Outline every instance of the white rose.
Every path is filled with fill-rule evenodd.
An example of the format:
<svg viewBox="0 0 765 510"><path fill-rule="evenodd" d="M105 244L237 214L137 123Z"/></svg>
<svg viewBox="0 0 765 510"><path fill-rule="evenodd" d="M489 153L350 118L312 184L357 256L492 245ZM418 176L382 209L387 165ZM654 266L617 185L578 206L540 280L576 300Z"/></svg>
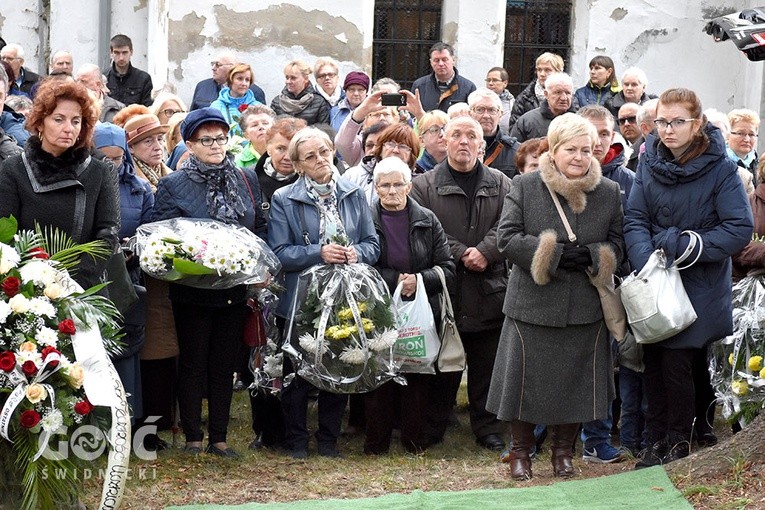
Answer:
<svg viewBox="0 0 765 510"><path fill-rule="evenodd" d="M29 301L26 297L21 294L17 294L10 299L8 303L12 311L18 314L26 313L29 309L30 305Z"/></svg>
<svg viewBox="0 0 765 510"><path fill-rule="evenodd" d="M55 300L62 296L64 290L62 286L55 282L48 285L44 290L44 294L48 299Z"/></svg>

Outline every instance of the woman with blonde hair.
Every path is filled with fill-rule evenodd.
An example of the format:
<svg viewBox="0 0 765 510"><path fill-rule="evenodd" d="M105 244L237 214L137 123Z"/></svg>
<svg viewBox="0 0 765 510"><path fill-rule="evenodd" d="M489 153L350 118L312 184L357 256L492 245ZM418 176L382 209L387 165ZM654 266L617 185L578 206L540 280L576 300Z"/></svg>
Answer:
<svg viewBox="0 0 765 510"><path fill-rule="evenodd" d="M181 163L188 157L188 150L180 134L180 127L183 121L189 113L182 113L177 113L171 116L168 122L168 130L165 137L166 150L168 154L166 165L172 170L176 170Z"/></svg>
<svg viewBox="0 0 765 510"><path fill-rule="evenodd" d="M310 67L303 60L292 60L284 67L285 86L281 93L272 100L271 107L277 116L285 114L305 120L309 126L315 124L330 124L330 106L323 96L316 91L309 79L312 72Z"/></svg>
<svg viewBox="0 0 765 510"><path fill-rule="evenodd" d="M180 97L173 93L163 90L157 94L157 95L149 109L149 112L157 116L161 124L168 124L171 117L178 113L185 113L189 110L186 105Z"/></svg>
<svg viewBox="0 0 765 510"><path fill-rule="evenodd" d="M728 121L730 125L730 131L727 137L727 156L740 167L751 173L757 183L761 182L757 174L758 162L757 143L760 124L760 118L756 111L748 109L733 109L728 114Z"/></svg>
<svg viewBox="0 0 765 510"><path fill-rule="evenodd" d="M239 124L241 113L247 106L255 104L262 104L255 97L253 91L249 88L254 78L254 74L250 65L241 63L233 66L228 73L225 87L220 90L218 98L211 103L210 107L214 108L221 112L229 125L228 136L242 136L243 134Z"/></svg>
<svg viewBox="0 0 765 510"><path fill-rule="evenodd" d="M508 132L511 131L514 124L525 113L539 107L541 101L545 99L544 90L546 79L550 74L563 72L564 68L564 63L563 58L556 54L549 52L545 52L538 56L535 62L535 77L516 98L512 108L512 112L508 124Z"/></svg>

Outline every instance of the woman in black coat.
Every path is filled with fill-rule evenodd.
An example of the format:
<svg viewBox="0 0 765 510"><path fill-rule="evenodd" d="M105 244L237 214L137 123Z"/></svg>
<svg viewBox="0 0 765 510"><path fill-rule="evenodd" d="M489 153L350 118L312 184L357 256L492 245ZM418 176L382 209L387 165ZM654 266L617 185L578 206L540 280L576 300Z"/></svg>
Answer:
<svg viewBox="0 0 765 510"><path fill-rule="evenodd" d="M87 90L82 85L72 82L55 81L41 84L26 124L27 129L34 134L26 142L23 155L14 156L5 161L0 172L0 217L12 215L17 219L20 229L34 230L37 224L44 228L56 228L67 234L78 244L102 239L111 253L117 248L120 217L116 172L111 166L89 156L97 114ZM95 258L85 255L73 277L85 289L102 282L108 258Z"/></svg>
<svg viewBox="0 0 765 510"><path fill-rule="evenodd" d="M448 285L453 284L455 266L442 226L434 214L407 197L411 187L411 169L398 157L392 156L382 160L375 166L374 181L378 197L372 207L376 231L380 239L381 251L380 257L375 266L383 277L392 293L403 281L402 297L412 298L416 291L418 273L422 275L434 317L440 317L438 294L449 289L443 289L434 267L441 266ZM365 395L366 423L366 437L363 451L368 454L383 454L389 451L392 431L400 414L401 442L408 452L419 453L428 447L425 424L429 400L428 389L432 376L424 374L406 374L408 385L402 386L392 381Z"/></svg>
<svg viewBox="0 0 765 510"><path fill-rule="evenodd" d="M309 126L316 124L330 124L330 105L322 95L315 90L309 79L312 70L305 62L298 60L292 60L284 67L285 86L281 93L272 100L271 107L277 115L288 115L305 120Z"/></svg>

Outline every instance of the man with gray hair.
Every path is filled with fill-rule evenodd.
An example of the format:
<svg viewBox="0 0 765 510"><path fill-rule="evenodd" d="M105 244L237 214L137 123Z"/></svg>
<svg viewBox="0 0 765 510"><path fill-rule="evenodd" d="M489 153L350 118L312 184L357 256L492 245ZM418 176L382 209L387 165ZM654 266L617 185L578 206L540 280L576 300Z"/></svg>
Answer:
<svg viewBox="0 0 765 510"><path fill-rule="evenodd" d="M479 151L484 141L482 126L473 117L461 116L449 121L445 129L447 157L430 171L415 178L410 196L421 205L431 210L441 222L449 242L449 246L456 263L456 291L453 303L455 316L469 366L467 388L471 427L479 445L495 452L505 448L503 434L505 426L485 407L504 316L502 309L507 280L504 256L499 252L496 242L496 231L505 198L512 185L511 180L500 171L490 168L480 162ZM432 379L426 434L431 445L442 441L461 378L461 372L437 373Z"/></svg>
<svg viewBox="0 0 765 510"><path fill-rule="evenodd" d="M64 50L59 50L51 55L49 67L49 74L58 73L66 74L72 77L73 71L73 57L70 51Z"/></svg>
<svg viewBox="0 0 765 510"><path fill-rule="evenodd" d="M502 101L496 93L486 87L480 87L471 93L468 97L469 115L481 125L486 145L484 155L483 164L501 171L511 179L517 174L515 163L515 154L519 144L516 139L503 134L499 128L499 124L503 114Z"/></svg>
<svg viewBox="0 0 765 510"><path fill-rule="evenodd" d="M84 64L76 71L75 80L85 86L93 95L101 108L101 112L99 118L100 122L111 122L116 114L126 105L109 96L104 91L105 87L101 70L96 64Z"/></svg>
<svg viewBox="0 0 765 510"><path fill-rule="evenodd" d="M23 147L26 141L30 136L24 127L25 120L24 116L8 107L5 102L9 88L9 78L5 71L4 67L0 65L0 109L2 109L0 116L0 130L5 135L10 135L15 142L19 147Z"/></svg>
<svg viewBox="0 0 765 510"><path fill-rule="evenodd" d="M647 139L648 134L650 133L655 129L654 122L656 118L656 112L658 104L658 100L656 97L655 99L651 99L642 104L637 114L637 120L639 128L642 134L643 140ZM639 158L644 153L645 147L645 141L638 146L637 145L632 149L639 153Z"/></svg>
<svg viewBox="0 0 765 510"><path fill-rule="evenodd" d="M579 106L575 104L573 93L573 81L567 73L551 73L546 79L544 87L545 99L541 101L539 107L526 113L514 124L511 135L521 143L532 138L545 137L549 126L554 118L567 112L576 112Z"/></svg>
<svg viewBox="0 0 765 510"><path fill-rule="evenodd" d="M221 89L226 83L229 71L239 62L233 52L227 51L221 51L211 63L212 77L198 82L194 91L190 107L190 111L210 106L213 101L217 99ZM262 103L267 105L264 91L254 83L251 83L249 89L253 91L255 98Z"/></svg>
<svg viewBox="0 0 765 510"><path fill-rule="evenodd" d="M21 45L14 43L9 43L0 50L0 60L7 62L11 67L15 74L15 80L9 84L9 94L23 94L31 97L31 93L32 87L39 81L40 76L23 66L24 62L24 51Z"/></svg>

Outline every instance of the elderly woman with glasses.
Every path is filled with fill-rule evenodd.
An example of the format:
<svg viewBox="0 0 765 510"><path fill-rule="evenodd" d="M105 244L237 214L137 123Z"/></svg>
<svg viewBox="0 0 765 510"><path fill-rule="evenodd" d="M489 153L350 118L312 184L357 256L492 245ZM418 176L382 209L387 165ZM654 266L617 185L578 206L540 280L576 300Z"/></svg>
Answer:
<svg viewBox="0 0 765 510"><path fill-rule="evenodd" d="M399 283L403 285L402 296L412 299L416 291L418 274L422 275L434 317L440 317L439 293L449 291L443 288L434 268L439 265L443 270L448 285L453 282L455 266L444 230L434 214L408 197L412 187L410 166L397 157L391 155L377 163L374 172L374 184L380 199L373 202L372 211L376 231L380 240L380 257L375 266L383 277L392 294ZM399 425L401 432L401 442L408 452L419 453L427 448L428 442L425 436L427 405L429 401L428 388L433 376L425 374L406 374L407 386L402 386L392 381L365 395L366 431L364 450L365 454L383 454L388 452L393 428Z"/></svg>
<svg viewBox="0 0 765 510"><path fill-rule="evenodd" d="M281 262L285 275L286 290L276 310L279 326L283 331L297 287L299 274L304 270L318 264L376 263L379 253L379 243L368 206L361 190L346 179L340 178L333 164L334 146L326 133L314 128L305 128L294 134L289 145L289 157L300 177L292 184L277 190L272 196L269 223L269 244ZM308 454L307 404L312 385L297 375L282 392L282 405L286 429L285 446L294 458L306 458ZM319 426L316 435L319 456L338 457L337 442L348 396L319 391ZM345 247L335 241L336 236L345 236L351 244ZM289 370L289 362L285 358L285 371Z"/></svg>
<svg viewBox="0 0 765 510"><path fill-rule="evenodd" d="M124 125L129 149L134 163L136 175L148 182L153 192L156 192L159 180L173 172L164 164L165 136L169 126L161 124L157 116L152 114L140 114L129 118Z"/></svg>
<svg viewBox="0 0 765 510"><path fill-rule="evenodd" d="M406 163L410 170L414 168L420 149L420 143L415 133L408 125L399 123L388 126L381 132L372 151L375 162L379 161L393 155ZM360 165L349 170L342 176L362 188L370 207L378 196L373 183L373 173L374 165Z"/></svg>
<svg viewBox="0 0 765 510"><path fill-rule="evenodd" d="M244 326L246 307L246 285L240 285L227 289L201 289L170 283L170 293L179 345L179 360L178 401L182 428L186 438L185 451L194 455L202 452L202 402L206 386L208 405L208 453L227 458L235 458L239 456L226 442L233 388L232 375L237 367L237 355ZM260 188L254 172L236 168L232 154L226 152L228 122L218 110L208 107L191 112L181 125L181 133L190 153L179 169L160 181L153 216L154 221L178 217L211 219L230 224L243 226L260 235L265 234L265 221L260 204Z"/></svg>
<svg viewBox="0 0 765 510"><path fill-rule="evenodd" d="M728 119L730 126L730 132L727 138L727 156L740 167L750 172L753 176L756 183L760 182L757 173L758 164L757 143L760 124L760 118L756 111L746 109L733 109L728 114Z"/></svg>

